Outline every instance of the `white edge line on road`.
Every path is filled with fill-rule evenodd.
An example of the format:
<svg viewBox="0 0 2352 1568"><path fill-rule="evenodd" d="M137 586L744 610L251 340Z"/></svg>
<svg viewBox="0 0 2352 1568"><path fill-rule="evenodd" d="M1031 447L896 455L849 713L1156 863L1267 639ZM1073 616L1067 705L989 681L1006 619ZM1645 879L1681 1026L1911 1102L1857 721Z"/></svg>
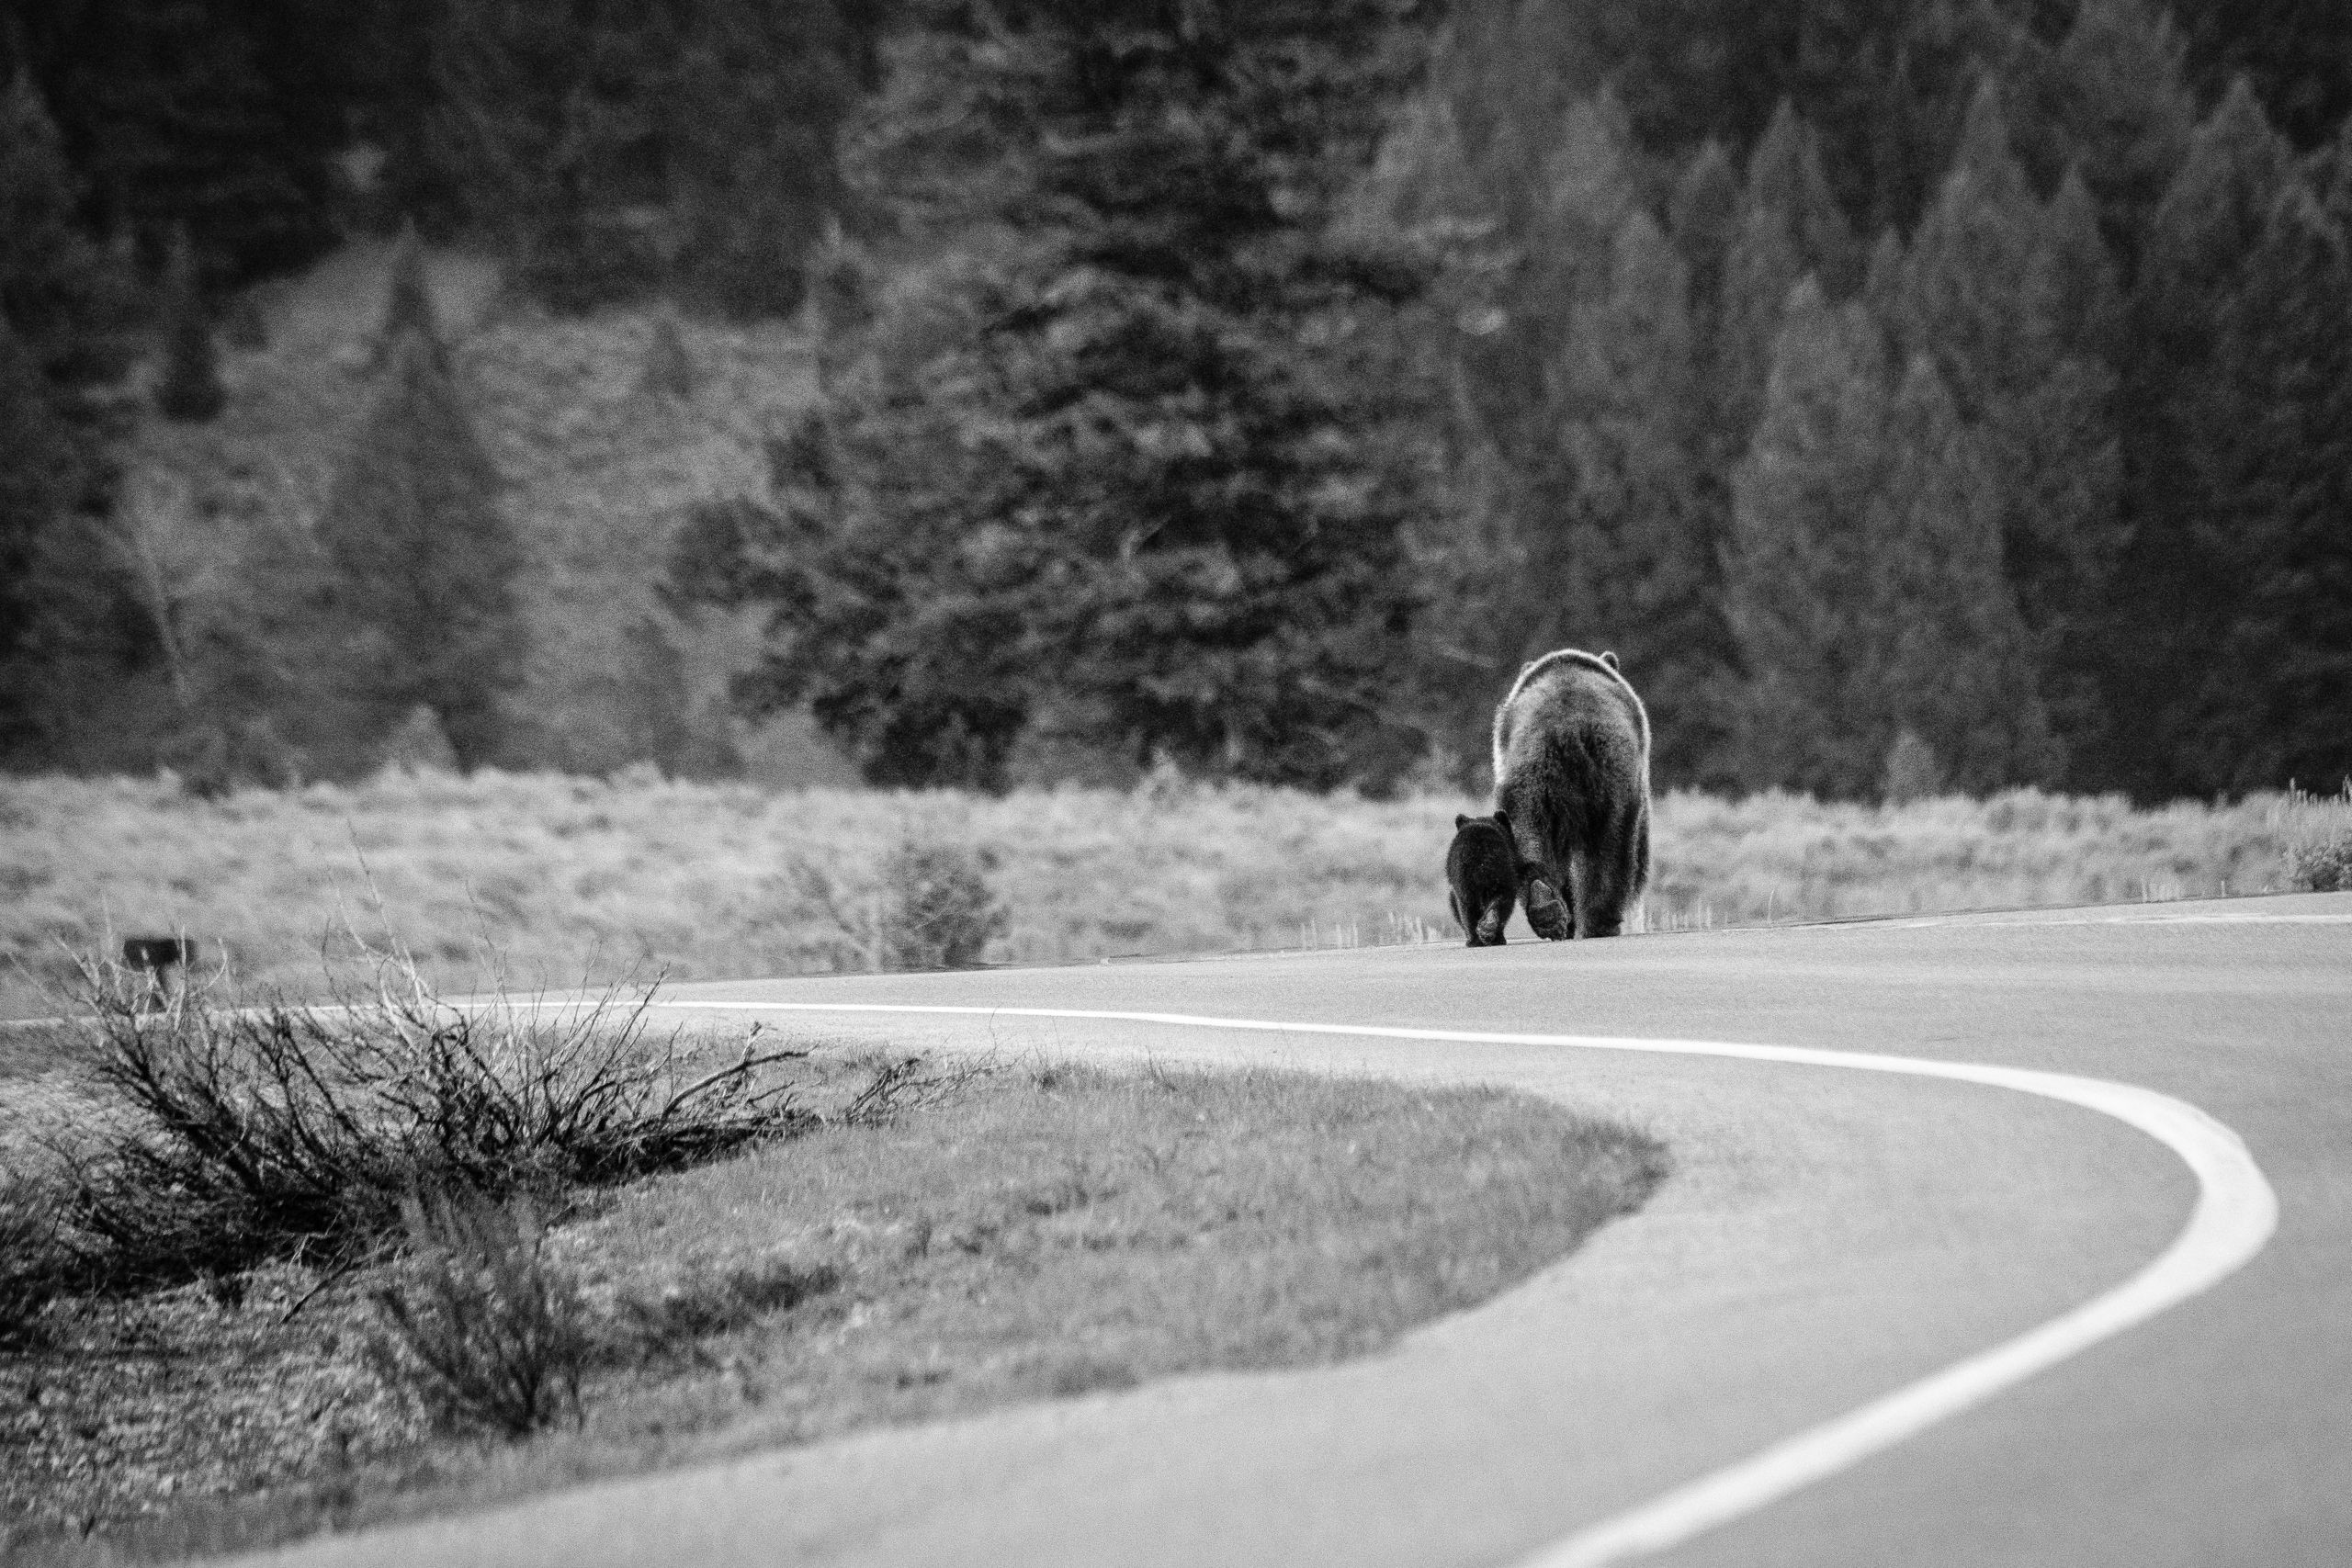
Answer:
<svg viewBox="0 0 2352 1568"><path fill-rule="evenodd" d="M2199 1190L2188 1223L2163 1253L2120 1284L2030 1330L1521 1558L1513 1568L1595 1568L1663 1551L1840 1472L2213 1286L2259 1253L2278 1224L2277 1197L2237 1134L2191 1104L2151 1089L2114 1081L2008 1066L1799 1047L1701 1041L1482 1032L1235 1019L1185 1014L1038 1008L669 999L650 1004L663 1010L954 1015L1123 1021L1221 1031L1314 1034L1700 1055L1941 1078L1996 1087L2077 1105L2121 1121L2165 1145L2191 1169Z"/></svg>

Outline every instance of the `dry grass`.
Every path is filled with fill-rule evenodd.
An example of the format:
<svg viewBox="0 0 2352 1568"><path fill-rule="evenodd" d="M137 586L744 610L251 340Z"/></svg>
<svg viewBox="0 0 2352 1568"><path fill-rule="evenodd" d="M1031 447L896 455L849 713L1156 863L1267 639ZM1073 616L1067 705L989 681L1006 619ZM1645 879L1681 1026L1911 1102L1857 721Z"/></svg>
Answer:
<svg viewBox="0 0 2352 1568"><path fill-rule="evenodd" d="M370 1278L359 1275L285 1322L313 1280L293 1265L127 1301L85 1303L47 1351L0 1362L0 1508L22 1525L10 1561L102 1561L181 1555L492 1499L568 1482L1025 1400L1117 1387L1190 1368L1306 1365L1368 1351L1418 1323L1482 1300L1569 1250L1600 1224L1638 1205L1666 1170L1663 1150L1642 1135L1515 1096L1281 1075L1111 1074L1034 1065L972 1080L956 1099L884 1125L833 1125L798 1141L602 1194L534 1245L554 1291L574 1293L599 1337L579 1384L579 1415L522 1442L470 1440L437 1431L425 1401L371 1371ZM842 1088L865 1071L855 1059L820 1051Z"/></svg>
<svg viewBox="0 0 2352 1568"><path fill-rule="evenodd" d="M51 1008L40 987L68 979L66 950L107 942L111 931L184 931L225 946L245 979L315 992L322 942L343 949L343 919L404 940L443 985L468 986L485 938L506 953L518 981L562 984L632 972L684 979L865 968L877 960L819 892L870 886L910 832L975 851L1008 917L981 955L993 962L1081 961L1114 955L1457 939L1446 912L1442 858L1463 798L1431 795L1386 803L1156 779L1132 792L1069 789L991 797L825 789L775 794L746 785L534 776L387 775L364 784L193 800L159 780L0 780L0 1010L25 1017ZM1739 801L1676 794L1659 801L1649 926L1654 929L1954 908L2176 897L2289 887L2289 852L2352 831L2352 801L2297 795L2136 811L2119 798L2065 798L2022 790L1982 802L1951 797L1882 808L1772 795Z"/></svg>

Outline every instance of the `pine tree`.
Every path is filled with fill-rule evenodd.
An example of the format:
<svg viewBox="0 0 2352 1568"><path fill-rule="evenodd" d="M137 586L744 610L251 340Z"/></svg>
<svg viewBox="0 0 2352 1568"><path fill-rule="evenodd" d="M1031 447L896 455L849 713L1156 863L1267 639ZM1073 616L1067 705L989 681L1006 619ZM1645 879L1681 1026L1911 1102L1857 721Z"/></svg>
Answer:
<svg viewBox="0 0 2352 1568"><path fill-rule="evenodd" d="M959 77L933 85L940 101L987 100L1006 117L984 191L1012 243L941 273L936 293L904 299L873 329L882 345L836 388L831 457L811 483L780 483L741 574L775 615L756 706L805 698L876 782L1001 784L1012 743L1029 727L1139 761L1160 750L1190 768L1312 785L1382 776L1406 761L1381 707L1415 604L1403 568L1403 529L1434 510L1427 403L1383 322L1419 282L1335 241L1328 219L1370 160L1393 79L1385 7L1281 3L1188 7L1180 19L1149 5L1025 6L989 50L951 62ZM898 312L931 322L917 340Z"/></svg>
<svg viewBox="0 0 2352 1568"><path fill-rule="evenodd" d="M28 720L29 687L39 676L29 664L39 626L62 610L54 570L61 529L88 484L86 452L57 411L58 396L7 320L0 313L0 428L8 437L0 443L0 748L13 747Z"/></svg>
<svg viewBox="0 0 2352 1568"><path fill-rule="evenodd" d="M2298 180L2283 188L2222 312L2213 357L2213 416L2195 454L2211 507L2199 533L2213 638L2202 652L2195 720L2184 736L2187 783L2206 791L2278 788L2295 779L2324 790L2352 774L2352 245L2342 224Z"/></svg>
<svg viewBox="0 0 2352 1568"><path fill-rule="evenodd" d="M2041 92L2045 113L2055 125L2058 159L2079 171L2102 216L2103 234L2127 270L2134 266L2155 210L2186 155L2195 119L2195 101L2183 78L2183 47L2167 15L2139 0L2085 0L2054 58Z"/></svg>
<svg viewBox="0 0 2352 1568"><path fill-rule="evenodd" d="M1669 232L1690 274L1694 307L1702 341L1711 335L1725 261L1734 240L1738 213L1739 182L1732 159L1720 141L1710 139L1680 170L1668 203Z"/></svg>
<svg viewBox="0 0 2352 1568"><path fill-rule="evenodd" d="M2006 404L2028 392L2048 372L2055 353L2052 324L2025 308L2028 278L2041 243L2041 215L2008 148L1997 89L1988 77L1973 101L1954 164L1912 240L1893 326L1905 353L1930 354L1966 421L1996 418Z"/></svg>
<svg viewBox="0 0 2352 1568"><path fill-rule="evenodd" d="M119 374L129 356L130 283L116 262L84 231L74 214L84 188L67 160L57 127L30 75L19 73L0 94L0 310L14 323L21 345L42 374L67 389Z"/></svg>
<svg viewBox="0 0 2352 1568"><path fill-rule="evenodd" d="M2194 132L2187 158L2154 213L2128 309L2130 353L2122 374L2124 505L2132 528L2099 641L2106 707L2132 720L2118 728L2083 782L2158 797L2194 785L2180 763L2190 743L2199 671L2220 632L2199 531L2216 503L2204 489L2209 468L2197 456L2213 431L2233 415L2214 411L2211 364L2221 301L2230 297L2280 190L2292 176L2290 154L2243 81Z"/></svg>
<svg viewBox="0 0 2352 1568"><path fill-rule="evenodd" d="M1707 449L1718 463L1726 465L1746 448L1760 412L1790 292L1806 276L1784 220L1767 207L1747 206L1724 264L1717 331L1711 358L1714 372Z"/></svg>
<svg viewBox="0 0 2352 1568"><path fill-rule="evenodd" d="M2061 351L2111 368L2122 361L2124 299L2115 259L2103 239L2093 200L2078 170L2070 167L2047 208L2029 287L2032 312L2052 323Z"/></svg>
<svg viewBox="0 0 2352 1568"><path fill-rule="evenodd" d="M831 0L703 0L677 69L668 137L684 239L678 266L687 290L736 316L786 316L800 307L806 260L846 200L834 152L836 132L856 103L858 37Z"/></svg>
<svg viewBox="0 0 2352 1568"><path fill-rule="evenodd" d="M1562 362L1568 333L1580 310L1599 302L1609 287L1611 248L1618 226L1641 200L1630 133L1621 107L1606 96L1569 105L1553 139L1538 143L1499 133L1478 165L1479 185L1490 193L1503 221L1498 239L1521 258L1495 299L1505 328L1464 337L1457 346L1464 372L1461 381L1481 433L1521 469L1531 472L1547 462L1560 415L1548 379Z"/></svg>
<svg viewBox="0 0 2352 1568"><path fill-rule="evenodd" d="M1802 266L1818 278L1832 299L1846 296L1857 281L1861 260L1850 227L1833 193L1822 164L1819 138L1788 100L1781 101L1750 157L1743 199L1750 209L1760 208L1779 214L1788 225Z"/></svg>
<svg viewBox="0 0 2352 1568"><path fill-rule="evenodd" d="M340 577L344 615L374 637L360 644L364 663L350 672L352 686L391 723L420 702L436 713L463 766L476 768L494 756L501 738L500 699L520 677L525 639L512 593L523 556L495 498L499 481L457 392L420 333L406 334L329 497L320 531Z"/></svg>
<svg viewBox="0 0 2352 1568"><path fill-rule="evenodd" d="M2018 784L2052 782L2060 759L2041 702L2039 670L2003 566L2003 499L1991 452L1963 423L1931 360L1915 355L1894 396L1882 437L1887 468L1869 503L1866 549L1872 611L1868 640L1878 647L1869 662L1877 699L1853 719L1882 756L1906 732L1927 742L1953 786L1975 794Z"/></svg>
<svg viewBox="0 0 2352 1568"><path fill-rule="evenodd" d="M1560 462L1534 489L1544 530L1532 541L1519 585L1531 653L1566 645L1614 649L1637 678L1658 723L1653 765L1660 780L1687 784L1705 777L1723 739L1729 649L1718 610L1717 557L1724 529L1724 500L1693 453L1696 367L1688 267L1652 218L1637 209L1622 222L1613 248L1609 293L1578 317L1555 380L1561 393Z"/></svg>
<svg viewBox="0 0 2352 1568"><path fill-rule="evenodd" d="M1748 679L1734 742L1738 779L1747 788L1787 787L1838 796L1863 796L1874 786L1891 738L1871 716L1882 711L1873 660L1885 643L1875 618L1867 547L1869 510L1884 466L1886 376L1882 335L1862 305L1830 306L1809 279L1792 293L1777 340L1761 421L1733 478L1734 511L1724 570L1724 611Z"/></svg>
<svg viewBox="0 0 2352 1568"><path fill-rule="evenodd" d="M2072 209L2076 229L2059 231L2062 217L2036 203L2008 148L1999 96L1989 79L1973 102L1955 163L1910 247L1893 311L1903 353L1928 356L1964 424L1988 453L2009 601L2022 608L2032 656L2030 683L2069 742L2094 744L2099 708L2087 685L2085 620L2103 601L2121 536L2117 513L2119 456L2111 422L2112 374L2098 361L2066 354L2067 333L2093 326L2057 313L2075 302L2096 309L2092 294L2103 281L2097 232L2082 233L2079 202ZM1956 767L1955 755L1939 743L1939 755Z"/></svg>
<svg viewBox="0 0 2352 1568"><path fill-rule="evenodd" d="M2352 112L2352 81L2343 64L2352 54L2352 15L2325 0L2287 0L2283 3L2249 5L2241 0L2173 0L2172 9L2188 35L2194 85L2210 99L2233 80L2246 79L2265 106L2269 118L2297 148L2314 148L2324 143Z"/></svg>
<svg viewBox="0 0 2352 1568"><path fill-rule="evenodd" d="M216 418L226 406L227 393L220 377L219 355L204 296L198 265L186 228L176 231L165 276L163 306L164 368L156 390L156 407L171 420L201 423Z"/></svg>
<svg viewBox="0 0 2352 1568"><path fill-rule="evenodd" d="M1744 449L1759 413L1789 290L1810 275L1831 299L1841 298L1860 281L1860 257L1820 169L1816 138L1784 101L1751 158L1723 270L1712 352L1707 355L1714 380L1705 447L1719 472Z"/></svg>

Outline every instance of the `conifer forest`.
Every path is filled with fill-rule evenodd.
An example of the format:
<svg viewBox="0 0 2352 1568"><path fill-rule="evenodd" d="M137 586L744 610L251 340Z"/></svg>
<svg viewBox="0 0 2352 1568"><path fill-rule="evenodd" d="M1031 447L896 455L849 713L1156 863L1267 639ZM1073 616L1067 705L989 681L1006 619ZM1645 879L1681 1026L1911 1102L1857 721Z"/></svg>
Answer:
<svg viewBox="0 0 2352 1568"><path fill-rule="evenodd" d="M2352 772L2352 7L2192 0L0 0L0 771L174 774L198 791L366 777L391 759L469 769L741 775L776 734L870 784L974 788L1184 774L1381 795L1437 777L1480 788L1492 706L1523 660L1559 646L1613 649L1651 708L1659 785L1858 801L2031 787L2153 801L2339 785ZM582 477L615 453L660 482Z"/></svg>

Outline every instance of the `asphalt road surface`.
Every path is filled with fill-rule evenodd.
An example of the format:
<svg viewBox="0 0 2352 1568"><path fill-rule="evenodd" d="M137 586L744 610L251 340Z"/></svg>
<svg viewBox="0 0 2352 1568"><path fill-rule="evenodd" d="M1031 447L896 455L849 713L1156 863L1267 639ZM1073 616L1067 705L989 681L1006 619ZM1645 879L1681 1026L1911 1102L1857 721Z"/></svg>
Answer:
<svg viewBox="0 0 2352 1568"><path fill-rule="evenodd" d="M1492 1034L1707 1040L2015 1067L2138 1086L2207 1112L2220 1176L2112 1114L2014 1089L1838 1065L1614 1049L979 1013L815 1012L775 1021L816 1031L1074 1056L1182 1058L1506 1084L1637 1122L1671 1145L1677 1170L1646 1206L1521 1287L1357 1363L1291 1373L1204 1375L548 1495L482 1514L312 1543L278 1555L312 1563L1495 1564L1616 1561L1606 1529L1706 1477L1751 1472L1788 1443L2086 1310L2210 1230L2206 1273L2142 1320L1762 1501L1638 1560L1694 1565L2352 1564L2352 894L1665 936L1472 951L1453 946L1033 970L688 986L664 994L692 1003L1070 1010Z"/></svg>

